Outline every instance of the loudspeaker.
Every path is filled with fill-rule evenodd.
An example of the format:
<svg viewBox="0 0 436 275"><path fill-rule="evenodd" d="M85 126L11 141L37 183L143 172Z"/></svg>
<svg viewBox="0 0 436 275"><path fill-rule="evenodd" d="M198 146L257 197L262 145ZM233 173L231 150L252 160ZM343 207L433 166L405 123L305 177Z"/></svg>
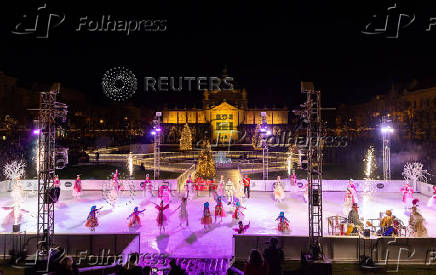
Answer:
<svg viewBox="0 0 436 275"><path fill-rule="evenodd" d="M13 232L20 232L20 224L15 224L17 225L13 225Z"/></svg>
<svg viewBox="0 0 436 275"><path fill-rule="evenodd" d="M52 187L47 191L45 195L44 202L45 203L49 204L50 203L55 203L57 202L60 195L60 188L58 187Z"/></svg>

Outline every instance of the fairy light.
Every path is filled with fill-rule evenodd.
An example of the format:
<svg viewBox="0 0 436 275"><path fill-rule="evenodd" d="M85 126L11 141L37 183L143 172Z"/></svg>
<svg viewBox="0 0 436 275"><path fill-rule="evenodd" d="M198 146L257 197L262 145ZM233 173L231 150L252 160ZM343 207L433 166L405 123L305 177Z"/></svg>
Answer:
<svg viewBox="0 0 436 275"><path fill-rule="evenodd" d="M130 152L128 157L128 161L127 166L128 166L129 174L131 177L133 174L133 156L131 152Z"/></svg>
<svg viewBox="0 0 436 275"><path fill-rule="evenodd" d="M372 212L370 208L370 201L372 197L372 193L374 192L374 188L373 181L375 175L374 174L376 170L376 163L375 150L373 146L370 146L365 156L364 161L364 178L365 180L363 184L363 207L362 212L364 217L368 217L371 213Z"/></svg>
<svg viewBox="0 0 436 275"><path fill-rule="evenodd" d="M292 160L291 162L292 156L292 152L291 152L288 157L287 162L287 171L289 176L291 175L292 165Z"/></svg>

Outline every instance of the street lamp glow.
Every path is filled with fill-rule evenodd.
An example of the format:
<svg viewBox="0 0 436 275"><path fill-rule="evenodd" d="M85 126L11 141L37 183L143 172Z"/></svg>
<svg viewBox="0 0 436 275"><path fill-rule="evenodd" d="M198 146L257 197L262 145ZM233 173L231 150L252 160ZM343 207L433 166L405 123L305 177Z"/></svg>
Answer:
<svg viewBox="0 0 436 275"><path fill-rule="evenodd" d="M394 130L391 126L384 126L381 128L381 132L384 134L391 134L395 131Z"/></svg>
<svg viewBox="0 0 436 275"><path fill-rule="evenodd" d="M153 136L156 135L156 131L153 130L151 133Z"/></svg>
<svg viewBox="0 0 436 275"><path fill-rule="evenodd" d="M40 129L34 129L32 133L34 134L32 135L39 135L40 133Z"/></svg>

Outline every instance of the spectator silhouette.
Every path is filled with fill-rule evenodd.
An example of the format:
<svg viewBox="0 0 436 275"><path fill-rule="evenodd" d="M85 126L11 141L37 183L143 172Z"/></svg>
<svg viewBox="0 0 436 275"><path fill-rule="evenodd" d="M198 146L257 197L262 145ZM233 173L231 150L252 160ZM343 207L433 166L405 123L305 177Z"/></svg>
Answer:
<svg viewBox="0 0 436 275"><path fill-rule="evenodd" d="M284 261L284 254L282 249L278 247L278 240L275 238L271 238L268 244L268 247L264 250L263 254L265 261L269 268L269 274L271 275L282 274L282 264Z"/></svg>
<svg viewBox="0 0 436 275"><path fill-rule="evenodd" d="M247 275L268 275L269 273L268 266L264 261L259 251L255 249L252 249L250 253L249 260L247 264L245 265L244 270L244 274Z"/></svg>
<svg viewBox="0 0 436 275"><path fill-rule="evenodd" d="M176 260L174 259L172 259L169 264L170 266L170 270L168 274L169 275L185 275L186 273L181 267L176 264Z"/></svg>

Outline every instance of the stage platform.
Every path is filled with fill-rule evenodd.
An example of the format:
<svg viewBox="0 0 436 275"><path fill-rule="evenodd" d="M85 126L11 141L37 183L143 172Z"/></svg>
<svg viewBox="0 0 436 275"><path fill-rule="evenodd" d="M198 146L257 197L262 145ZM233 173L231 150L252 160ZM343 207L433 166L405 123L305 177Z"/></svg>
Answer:
<svg viewBox="0 0 436 275"><path fill-rule="evenodd" d="M212 214L215 204L212 198L206 193L188 202L189 227L180 226L177 208L181 202L179 197L172 197L169 209L165 213L170 221L164 233L160 234L156 222L157 212L152 202L158 203L158 199L154 198L150 201L144 198L142 192L136 192L134 199L127 195L122 195L114 209L104 200L102 191L85 191L80 199L74 199L70 190L62 190L60 199L55 208L55 233L60 234L78 233L91 234L103 233L108 234L131 233L140 232L140 247L141 253L167 253L175 257L210 258L230 258L234 255L241 257L248 251L234 252L233 235L236 224L231 217L233 207L224 205L227 216L220 222L215 223L209 231L205 231L200 221L204 202L210 202ZM250 222L251 226L245 234L267 238L274 236L294 238L297 243L301 243L296 251L305 243L305 238L308 234L308 224L307 205L303 199L303 192L287 192L285 200L281 203L275 203L272 192L252 192L250 199L244 199L243 204L247 209L243 211L245 215L244 223ZM402 194L398 192L375 192L368 202L364 203L360 193L360 215L366 218L376 218L387 209L392 209L394 214L407 224L409 219L402 206ZM351 237L338 238L328 236L327 216L343 215L343 204L344 192L324 192L324 236L335 245L342 245L350 246L358 241ZM36 231L37 198L34 192L26 191L26 198L22 205L21 230L31 233ZM1 192L0 197L0 215L1 219L0 232L12 232L13 217L11 213L12 198L10 192ZM425 219L429 238L436 238L436 222L433 209L426 206L428 197L421 194L414 194L420 201L420 211ZM96 229L96 233L90 233L88 228L84 226L89 210L92 205L103 208L99 217L99 225ZM135 206L146 210L141 218L142 226L136 229L131 229L127 226L128 222L127 218ZM284 211L291 224L291 232L282 234L276 230L277 224L275 220L280 211ZM341 259L341 250L332 246L333 259ZM416 242L428 243L425 238Z"/></svg>

